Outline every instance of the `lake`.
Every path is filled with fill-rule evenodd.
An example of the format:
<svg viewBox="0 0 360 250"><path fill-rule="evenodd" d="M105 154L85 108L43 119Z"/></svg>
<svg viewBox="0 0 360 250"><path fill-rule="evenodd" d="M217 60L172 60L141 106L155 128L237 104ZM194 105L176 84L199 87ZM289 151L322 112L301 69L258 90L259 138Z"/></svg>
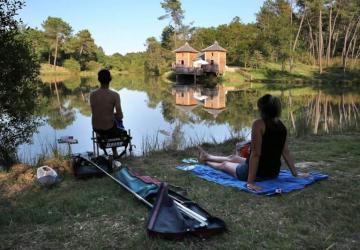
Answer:
<svg viewBox="0 0 360 250"><path fill-rule="evenodd" d="M359 90L350 86L308 85L298 84L290 86L285 84L264 84L246 83L233 86L226 84L214 86L205 86L201 84L178 84L165 82L158 78L148 78L141 76L129 76L125 77L115 77L109 86L120 94L126 129L130 129L133 137L132 143L136 146L133 153L140 155L155 150L166 148L178 149L205 142L217 143L233 137L238 137L250 139L250 127L252 122L258 115L256 103L258 98L267 93L279 96L283 106L282 119L288 128L290 135L299 136L311 134L336 133L348 131L358 131L359 115ZM95 78L83 78L63 79L59 78L43 79L39 99L39 107L37 113L44 121L33 138L33 143L22 145L19 149L19 157L24 161L30 162L40 154L47 153L56 147L56 139L62 136L74 136L80 142L72 146L72 153L92 151L93 147L92 141L91 112L89 104L89 94L91 90L96 89L98 84Z"/></svg>

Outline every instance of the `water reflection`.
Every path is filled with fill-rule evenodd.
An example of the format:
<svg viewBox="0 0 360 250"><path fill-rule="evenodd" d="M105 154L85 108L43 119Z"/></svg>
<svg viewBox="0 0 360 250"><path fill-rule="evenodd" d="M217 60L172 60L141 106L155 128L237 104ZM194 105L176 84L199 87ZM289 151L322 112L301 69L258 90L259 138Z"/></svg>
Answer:
<svg viewBox="0 0 360 250"><path fill-rule="evenodd" d="M308 86L301 88L289 88L283 89L277 85L273 89L266 85L261 86L255 85L240 89L230 86L218 85L212 88L200 85L175 85L164 82L156 78L145 78L141 76L130 76L126 77L114 77L111 87L119 91L124 114L124 122L126 127L132 130L132 134L139 153L144 150L145 146L155 141L159 148L165 144L169 147L174 148L182 147L189 143L194 143L204 141L221 141L235 134L248 135L252 121L258 116L256 104L258 98L267 92L280 97L283 107L282 118L291 134L299 136L308 134L331 133L335 131L341 131L358 130L359 110L359 95L354 92L337 94L323 90L314 89ZM46 79L40 94L38 116L47 119L47 124L43 126L34 138L33 153L38 152L37 137L48 137L52 140L62 135L75 135L81 143L73 148L76 153L93 149L90 138L91 130L89 96L91 90L97 88L97 82L95 78L85 78L61 79Z"/></svg>
<svg viewBox="0 0 360 250"><path fill-rule="evenodd" d="M293 97L290 90L287 99L283 100L285 103L289 105L288 113L290 118L292 130L296 135L301 135L313 133L313 134L337 132L352 130L357 130L358 126L359 110L358 112L359 103L355 102L357 97L351 94L340 94L335 96L324 94L322 91L318 90L316 94L307 98L303 97L298 107L294 106L293 101L300 98Z"/></svg>
<svg viewBox="0 0 360 250"><path fill-rule="evenodd" d="M172 93L175 98L175 103L177 108L186 112L191 111L198 106L202 106L202 109L210 114L215 118L223 111L225 110L226 104L226 94L229 89L233 90L233 88L226 87L222 85L218 85L212 88L206 88L201 85L183 85L177 84L172 88Z"/></svg>

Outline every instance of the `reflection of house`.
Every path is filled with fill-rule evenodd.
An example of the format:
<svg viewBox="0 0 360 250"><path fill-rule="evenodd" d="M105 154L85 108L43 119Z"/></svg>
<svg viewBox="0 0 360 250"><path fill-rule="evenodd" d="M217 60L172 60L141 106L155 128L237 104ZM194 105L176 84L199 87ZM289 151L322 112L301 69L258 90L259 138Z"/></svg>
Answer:
<svg viewBox="0 0 360 250"><path fill-rule="evenodd" d="M217 41L215 41L214 44L202 50L202 53L198 53L198 51L193 48L187 43L175 50L174 50L176 57L176 61L173 65L173 69L177 75L192 75L196 76L211 73L218 75L224 73L226 64L226 50L219 45Z"/></svg>
<svg viewBox="0 0 360 250"><path fill-rule="evenodd" d="M194 97L195 91L195 89L189 86L178 86L173 89L172 93L175 97L176 106L177 105L186 106L195 106L197 105L197 101Z"/></svg>
<svg viewBox="0 0 360 250"><path fill-rule="evenodd" d="M210 114L215 118L222 112L226 109L210 109L204 108L204 112L205 111Z"/></svg>
<svg viewBox="0 0 360 250"><path fill-rule="evenodd" d="M184 111L190 112L194 108L199 105L203 106L203 110L211 114L215 117L220 113L225 110L226 104L226 100L227 88L221 85L220 85L215 88L209 89L211 88L201 88L194 86L177 85L173 88L172 93L175 98L176 107Z"/></svg>
<svg viewBox="0 0 360 250"><path fill-rule="evenodd" d="M225 88L223 85L220 85L212 91L217 92L213 94L211 92L207 99L205 99L204 104L204 108L211 109L223 109L226 107L226 103Z"/></svg>

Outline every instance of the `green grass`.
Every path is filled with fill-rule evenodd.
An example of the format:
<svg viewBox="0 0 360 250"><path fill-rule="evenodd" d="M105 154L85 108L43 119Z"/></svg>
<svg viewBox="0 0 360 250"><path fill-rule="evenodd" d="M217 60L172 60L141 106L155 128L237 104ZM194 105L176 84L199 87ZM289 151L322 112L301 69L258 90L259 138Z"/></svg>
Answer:
<svg viewBox="0 0 360 250"><path fill-rule="evenodd" d="M244 85L244 83L246 79L243 75L238 72L225 72L224 76L223 77L223 81L222 83L226 86L234 86L236 87Z"/></svg>
<svg viewBox="0 0 360 250"><path fill-rule="evenodd" d="M355 249L359 246L360 218L360 188L358 184L360 179L360 133L346 135L312 136L296 139L290 139L290 147L297 161L309 161L318 163L309 170L317 170L330 175L328 180L322 181L302 190L277 196L269 197L256 196L233 188L225 187L202 180L190 174L174 169L183 157L196 157L196 150L188 149L184 151L165 151L154 153L146 157L129 158L124 162L142 174L152 176L187 189L190 198L202 206L215 216L222 218L227 224L229 232L204 240L191 236L181 243L147 238L145 226L148 215L148 209L130 194L108 178L94 179L86 181L77 181L68 173L60 185L51 189L42 188L12 173L0 175L0 249L7 249L64 249L110 249L114 248L123 249L325 249L329 247L333 249ZM218 145L204 145L210 152L220 154L229 154L233 151L235 140Z"/></svg>
<svg viewBox="0 0 360 250"><path fill-rule="evenodd" d="M285 71L282 71L281 64L268 62L260 68L255 69L251 68L242 68L241 70L251 76L251 81L255 82L274 83L272 82L293 83L338 83L345 84L356 83L356 84L360 83L360 71L359 67L350 69L347 70L345 74L340 66L335 65L330 67L325 67L323 73L319 75L319 70L317 66L308 65L300 63L295 63L292 72L290 73L287 65ZM230 87L232 82L241 82L250 80L249 77L245 77L240 72L226 72L225 76L226 82Z"/></svg>

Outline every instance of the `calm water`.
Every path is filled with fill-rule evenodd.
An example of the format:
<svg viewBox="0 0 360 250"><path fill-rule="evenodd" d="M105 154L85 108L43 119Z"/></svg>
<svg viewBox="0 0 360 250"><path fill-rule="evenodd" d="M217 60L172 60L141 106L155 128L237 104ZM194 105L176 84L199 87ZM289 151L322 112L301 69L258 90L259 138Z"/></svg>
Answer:
<svg viewBox="0 0 360 250"><path fill-rule="evenodd" d="M359 91L352 88L299 86L290 89L278 84L245 84L240 87L235 87L220 85L213 87L206 87L202 85L179 85L163 82L155 78L147 79L135 76L124 78L114 78L111 87L119 92L124 116L124 126L131 131L133 142L136 146L135 153L140 154L151 148L159 148L164 147L179 148L202 142L220 142L233 136L239 136L249 138L251 122L257 115L256 100L267 92L280 97L283 105L282 118L292 135L301 136L305 134L316 134L358 130L359 115ZM38 154L43 153L55 144L56 138L67 135L74 136L80 143L72 146L72 152L92 151L91 129L91 112L88 101L90 91L98 86L95 79L78 79L45 79L40 94L38 116L44 118L44 123L33 137L33 144L20 146L19 153L21 158L29 161Z"/></svg>

